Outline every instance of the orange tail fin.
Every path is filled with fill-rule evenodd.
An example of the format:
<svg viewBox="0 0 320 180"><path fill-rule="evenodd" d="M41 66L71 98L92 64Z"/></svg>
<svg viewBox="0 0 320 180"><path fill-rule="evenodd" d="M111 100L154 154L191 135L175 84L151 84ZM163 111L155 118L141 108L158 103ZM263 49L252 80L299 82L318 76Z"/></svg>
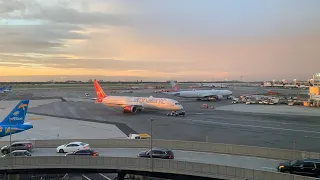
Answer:
<svg viewBox="0 0 320 180"><path fill-rule="evenodd" d="M104 97L108 97L107 96L103 90L102 89L98 82L95 80L94 81L94 86L96 91L97 99L103 99Z"/></svg>

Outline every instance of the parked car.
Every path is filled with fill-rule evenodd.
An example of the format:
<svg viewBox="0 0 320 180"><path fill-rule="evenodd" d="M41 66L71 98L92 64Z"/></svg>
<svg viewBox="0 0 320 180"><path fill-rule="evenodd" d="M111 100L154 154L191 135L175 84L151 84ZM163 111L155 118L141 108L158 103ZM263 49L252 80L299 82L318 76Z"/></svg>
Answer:
<svg viewBox="0 0 320 180"><path fill-rule="evenodd" d="M61 153L71 152L84 149L90 149L90 148L89 144L81 142L69 142L71 143L61 145L56 148L56 152Z"/></svg>
<svg viewBox="0 0 320 180"><path fill-rule="evenodd" d="M8 154L9 152L10 154L10 149L12 153L12 151L19 150L26 150L31 152L33 148L33 144L31 142L27 141L22 141L24 142L15 142L11 144L11 149L10 147L10 145L3 146L1 149L1 153L4 154Z"/></svg>
<svg viewBox="0 0 320 180"><path fill-rule="evenodd" d="M88 156L99 156L99 153L93 149L87 149L83 150L80 150L72 152L70 152L64 155L67 156L77 155Z"/></svg>
<svg viewBox="0 0 320 180"><path fill-rule="evenodd" d="M26 150L17 150L13 151L10 153L4 155L1 157L5 157L16 156L14 157L21 156L32 156L30 152Z"/></svg>
<svg viewBox="0 0 320 180"><path fill-rule="evenodd" d="M174 159L174 154L172 150L167 148L153 148L152 151L152 158L170 159ZM146 150L148 151L143 151L138 154L138 157L150 158L150 156L151 150Z"/></svg>
<svg viewBox="0 0 320 180"><path fill-rule="evenodd" d="M279 172L288 173L306 176L316 177L320 177L320 160L318 159L299 159L297 160L289 161L285 162L281 162L277 168L277 169Z"/></svg>

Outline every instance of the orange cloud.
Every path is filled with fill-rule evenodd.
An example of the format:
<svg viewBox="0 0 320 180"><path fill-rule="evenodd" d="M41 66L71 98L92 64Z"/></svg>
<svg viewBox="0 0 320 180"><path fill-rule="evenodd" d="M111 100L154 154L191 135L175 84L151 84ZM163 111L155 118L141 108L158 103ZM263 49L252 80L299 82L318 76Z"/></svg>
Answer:
<svg viewBox="0 0 320 180"><path fill-rule="evenodd" d="M69 69L58 68L40 67L18 67L4 66L0 66L0 72L1 72L0 76L33 76L38 75L36 76L49 75L85 75L89 76L93 75L112 76L128 76L149 77L153 77L166 76L170 73L155 72L139 70L125 70L121 71L109 70L96 70L79 68Z"/></svg>

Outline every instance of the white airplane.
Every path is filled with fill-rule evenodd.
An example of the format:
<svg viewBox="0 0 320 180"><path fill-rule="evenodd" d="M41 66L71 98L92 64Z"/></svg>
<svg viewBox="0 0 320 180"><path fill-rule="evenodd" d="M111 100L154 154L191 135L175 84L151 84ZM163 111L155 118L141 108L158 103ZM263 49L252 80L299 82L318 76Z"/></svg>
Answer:
<svg viewBox="0 0 320 180"><path fill-rule="evenodd" d="M149 97L141 97L119 96L110 96L106 95L99 84L95 79L94 81L94 85L96 92L97 96L96 101L97 102L101 103L107 106L115 107L119 107L123 108L123 112L126 113L135 113L144 109L156 110L171 111L182 111L184 114L183 107L178 101L172 99L164 98L155 98L151 96Z"/></svg>
<svg viewBox="0 0 320 180"><path fill-rule="evenodd" d="M262 82L261 85L263 87L283 87L281 88L285 87L285 80L283 80L282 79L281 84L276 84L276 81L274 80L271 82Z"/></svg>
<svg viewBox="0 0 320 180"><path fill-rule="evenodd" d="M179 89L175 82L172 80L170 82L172 87L170 88L172 89L163 89L155 91L155 93L162 93L175 92L179 91Z"/></svg>
<svg viewBox="0 0 320 180"><path fill-rule="evenodd" d="M197 87L204 87L219 88L227 88L226 85L225 85L221 83L222 84L218 83L201 83L197 85L199 86Z"/></svg>
<svg viewBox="0 0 320 180"><path fill-rule="evenodd" d="M9 87L3 86L5 87L0 87L0 93L7 93L12 91L12 86L7 86Z"/></svg>
<svg viewBox="0 0 320 180"><path fill-rule="evenodd" d="M312 79L307 80L308 85L300 84L302 83L297 83L297 81L298 80L294 79L293 82L294 87L299 88L306 89L313 86L312 80L313 81Z"/></svg>
<svg viewBox="0 0 320 180"><path fill-rule="evenodd" d="M232 92L228 90L213 90L215 89L209 90L198 90L192 89L194 90L188 90L180 91L177 85L172 81L172 86L176 88L178 90L175 92L171 92L167 94L172 94L179 97L188 98L197 98L197 100L209 100L218 99L231 98L232 94Z"/></svg>

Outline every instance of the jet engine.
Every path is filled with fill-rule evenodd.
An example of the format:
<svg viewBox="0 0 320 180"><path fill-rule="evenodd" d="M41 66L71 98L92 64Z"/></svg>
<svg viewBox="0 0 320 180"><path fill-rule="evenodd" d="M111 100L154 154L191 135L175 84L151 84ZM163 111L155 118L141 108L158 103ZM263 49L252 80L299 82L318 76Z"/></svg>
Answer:
<svg viewBox="0 0 320 180"><path fill-rule="evenodd" d="M217 99L220 99L218 100L223 99L223 96L221 95L217 95Z"/></svg>
<svg viewBox="0 0 320 180"><path fill-rule="evenodd" d="M126 106L124 108L124 113L136 113L137 111L137 107L130 105Z"/></svg>

